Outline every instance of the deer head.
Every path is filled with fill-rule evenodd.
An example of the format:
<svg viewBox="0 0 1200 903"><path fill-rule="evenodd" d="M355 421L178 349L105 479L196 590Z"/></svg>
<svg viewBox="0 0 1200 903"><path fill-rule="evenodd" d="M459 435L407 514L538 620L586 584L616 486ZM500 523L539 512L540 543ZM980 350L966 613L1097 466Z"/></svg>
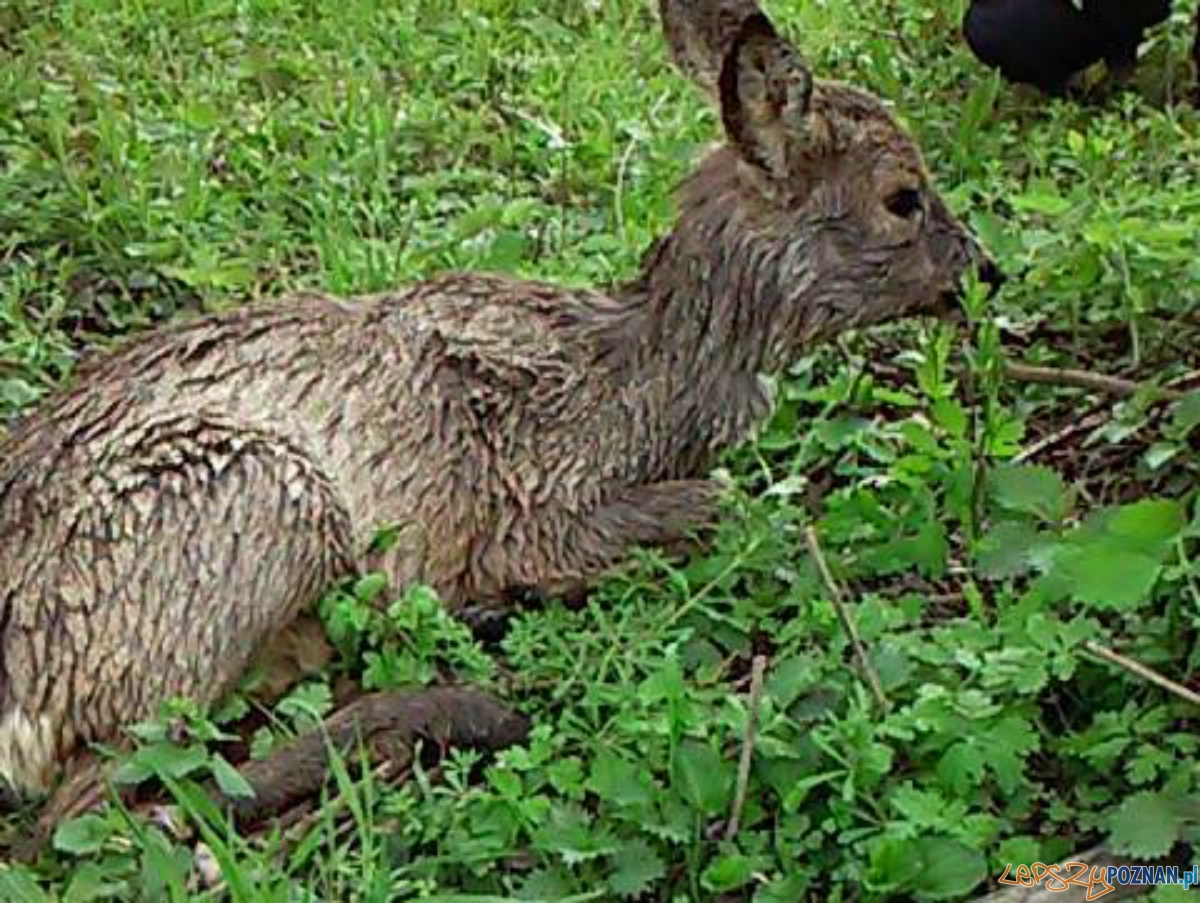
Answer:
<svg viewBox="0 0 1200 903"><path fill-rule="evenodd" d="M933 187L916 144L877 97L846 85L815 80L798 48L784 38L752 0L659 0L664 29L675 65L710 95L719 108L727 142L704 161L683 188L680 223L655 254L662 278L649 269L645 277L665 291L683 273L700 274L709 292L724 293L726 304L752 308L715 321L758 326L763 365L776 366L798 357L811 342L848 328L920 313L941 313L954 307L963 275L974 265L986 282L998 282L999 274L972 235L952 213Z"/></svg>

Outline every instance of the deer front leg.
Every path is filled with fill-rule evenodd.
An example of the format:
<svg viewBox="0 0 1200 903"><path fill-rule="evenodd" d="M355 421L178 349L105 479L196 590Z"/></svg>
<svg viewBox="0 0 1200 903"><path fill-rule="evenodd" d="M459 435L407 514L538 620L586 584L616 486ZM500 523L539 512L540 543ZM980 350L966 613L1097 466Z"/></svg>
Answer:
<svg viewBox="0 0 1200 903"><path fill-rule="evenodd" d="M497 643L505 634L511 615L523 608L544 605L550 598L558 598L574 609L584 606L590 586L628 558L634 547L654 547L673 557L685 554L696 545L697 536L717 520L722 486L710 480L678 480L623 487L598 507L587 512L559 512L556 518L538 524L535 533L541 541L496 547L490 562L490 587L455 609L480 642Z"/></svg>
<svg viewBox="0 0 1200 903"><path fill-rule="evenodd" d="M573 524L563 545L570 558L556 585L548 587L554 595L580 591L627 558L635 547L654 547L673 557L683 555L696 546L699 538L718 518L722 486L712 480L674 480L627 487L619 492L598 509Z"/></svg>
<svg viewBox="0 0 1200 903"><path fill-rule="evenodd" d="M333 658L333 650L319 616L313 612L304 612L270 639L254 660L254 665L259 674L253 690L258 700L269 705L278 701L294 686L303 680L321 673Z"/></svg>
<svg viewBox="0 0 1200 903"><path fill-rule="evenodd" d="M633 546L655 546L671 555L686 554L696 546L696 539L715 524L719 514L722 486L713 480L678 480L631 487L598 513L601 525L609 524L622 534L626 552Z"/></svg>

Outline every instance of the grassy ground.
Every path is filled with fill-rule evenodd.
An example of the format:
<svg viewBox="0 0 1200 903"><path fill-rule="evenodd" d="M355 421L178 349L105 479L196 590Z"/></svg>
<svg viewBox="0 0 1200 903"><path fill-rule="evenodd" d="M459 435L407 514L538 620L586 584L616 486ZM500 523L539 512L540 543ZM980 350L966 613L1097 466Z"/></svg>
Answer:
<svg viewBox="0 0 1200 903"><path fill-rule="evenodd" d="M373 584L332 595L322 609L342 655L328 678L301 686L253 738L257 748L327 710L339 681L387 687L453 674L490 683L536 719L533 740L489 764L459 753L395 786L345 776L298 833L236 838L196 797L189 782L208 769L230 780L203 718L181 744L152 733L126 773L164 777L195 842L107 811L60 830L56 851L32 869L0 866L0 900L751 900L959 899L992 885L1007 863L1057 860L1098 840L1146 857L1200 837L1195 706L1096 657L1086 643L1117 649L1183 684L1200 682L1196 394L1178 401L1153 387L1200 385L1200 116L1173 98L1187 86L1188 1L1152 39L1138 85L1079 106L1047 102L996 84L955 40L959 2L778 0L770 8L824 75L856 81L890 98L918 136L945 191L1015 278L969 329L905 326L820 351L783 383L779 411L757 445L729 457L731 514L709 551L675 567L648 555L575 613L555 604L519 618L499 648L484 650L420 592L381 615L366 606ZM650 4L641 0L344 0L329 4L257 0L99 0L57 3L0 3L0 417L13 414L68 377L80 355L150 323L311 285L343 293L373 291L447 268L486 267L589 285L622 279L671 217L670 190L717 128L698 95L668 69ZM884 712L867 691L802 533L814 523L890 701ZM1144 387L1131 398L1006 378L1004 357L1131 378ZM769 658L748 792L737 833L724 835L747 725L750 660ZM0 827L12 839L25 825L16 816Z"/></svg>

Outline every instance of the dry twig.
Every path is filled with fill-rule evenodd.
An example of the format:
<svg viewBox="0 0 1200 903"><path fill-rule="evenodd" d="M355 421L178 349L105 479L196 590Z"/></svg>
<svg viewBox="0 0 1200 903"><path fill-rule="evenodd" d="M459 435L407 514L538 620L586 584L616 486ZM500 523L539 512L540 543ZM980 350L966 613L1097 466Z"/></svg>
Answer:
<svg viewBox="0 0 1200 903"><path fill-rule="evenodd" d="M732 840L736 835L739 828L741 815L745 804L761 706L761 699L767 660L765 655L757 655L753 658L751 681L747 706L747 720L739 764L735 794L730 817L725 830L725 840Z"/></svg>
<svg viewBox="0 0 1200 903"><path fill-rule="evenodd" d="M1170 380L1165 384L1168 388L1185 393L1189 393L1200 387L1200 370L1192 370L1188 372Z"/></svg>
<svg viewBox="0 0 1200 903"><path fill-rule="evenodd" d="M1014 463L1023 463L1034 459L1043 453L1056 447L1082 433L1088 432L1101 426L1111 418L1111 410L1106 410L1092 413L1078 420L1070 422L1064 427L1046 436L1029 446L1016 456Z"/></svg>
<svg viewBox="0 0 1200 903"><path fill-rule="evenodd" d="M839 619L851 642L855 657L881 710L886 712L890 709L890 705L884 693L878 676L868 657L866 650L846 609L842 590L833 577L820 545L816 530L811 526L807 526L804 532L805 541L808 549L828 590Z"/></svg>
<svg viewBox="0 0 1200 903"><path fill-rule="evenodd" d="M1048 367L1008 361L1005 365L1005 373L1012 381L1079 388L1120 397L1130 397L1142 390L1150 392L1159 401L1176 401L1182 399L1186 393L1163 387L1156 387L1101 373L1077 369Z"/></svg>
<svg viewBox="0 0 1200 903"><path fill-rule="evenodd" d="M1093 654L1110 662L1135 675L1164 689L1180 698L1200 706L1200 694L1164 676L1145 665L1092 641L1085 641L1084 647Z"/></svg>

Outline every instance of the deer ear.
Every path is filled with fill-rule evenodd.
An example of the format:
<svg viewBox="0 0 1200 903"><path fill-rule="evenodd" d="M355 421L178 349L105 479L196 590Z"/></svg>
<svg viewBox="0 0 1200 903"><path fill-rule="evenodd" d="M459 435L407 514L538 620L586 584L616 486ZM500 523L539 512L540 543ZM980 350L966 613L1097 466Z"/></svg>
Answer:
<svg viewBox="0 0 1200 903"><path fill-rule="evenodd" d="M722 119L728 139L745 160L776 178L782 178L788 173L794 154L804 146L809 128L809 109L813 86L811 74L798 49L777 34L769 20L761 13L743 21L723 61L718 84Z"/></svg>
<svg viewBox="0 0 1200 903"><path fill-rule="evenodd" d="M680 72L694 82L713 99L717 99L720 70L732 39L747 18L763 15L756 0L659 0L659 13L671 58Z"/></svg>

